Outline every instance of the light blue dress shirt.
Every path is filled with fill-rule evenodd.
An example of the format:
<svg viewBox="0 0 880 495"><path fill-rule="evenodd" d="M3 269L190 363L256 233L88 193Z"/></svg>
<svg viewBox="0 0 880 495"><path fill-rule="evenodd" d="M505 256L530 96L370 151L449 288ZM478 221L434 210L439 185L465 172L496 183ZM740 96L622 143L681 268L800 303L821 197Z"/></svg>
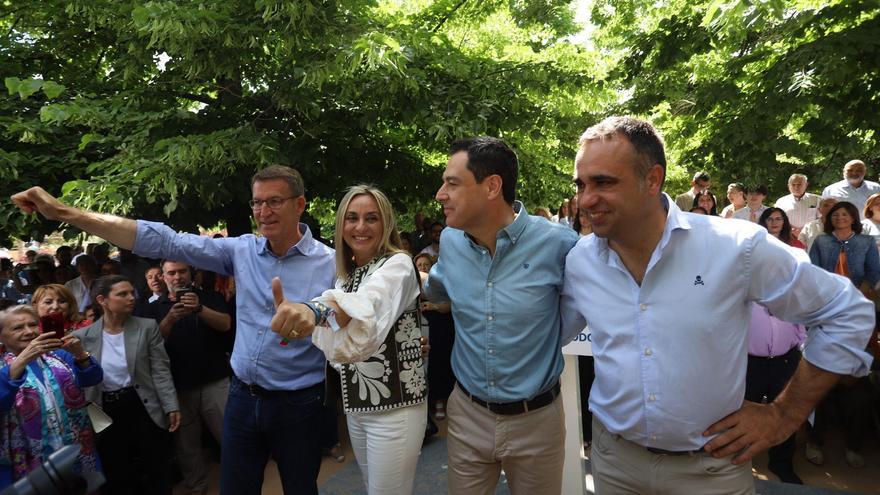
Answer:
<svg viewBox="0 0 880 495"><path fill-rule="evenodd" d="M668 211L664 232L651 257L642 284L638 285L605 239L592 235L582 238L568 255L561 303L564 332L577 332L588 322L591 330L596 376L590 395L590 410L612 432L640 445L676 451L700 449L709 439L701 434L712 424L740 408L744 399L748 334L752 301L767 307L778 319L810 326L804 351L804 359L822 369L841 374L866 375L872 358L864 350L874 326L874 308L847 279L829 273L811 264L804 251L784 245L756 224L682 212L664 195Z"/></svg>
<svg viewBox="0 0 880 495"><path fill-rule="evenodd" d="M822 193L823 198L829 197L837 199L839 201L846 201L852 203L858 211L861 218L863 214L863 210L868 198L874 194L880 192L880 184L865 179L859 188L855 188L845 179L825 187Z"/></svg>
<svg viewBox="0 0 880 495"><path fill-rule="evenodd" d="M271 282L274 277L280 277L286 299L297 302L319 297L324 290L333 288L335 276L334 250L314 240L307 226L300 224L302 239L282 257L276 256L269 248L265 238L248 234L239 237L214 239L204 236L175 232L164 224L138 220L137 235L133 252L141 256L177 260L227 276L234 276L236 285L236 332L231 365L236 376L246 383L255 384L270 390L299 390L322 382L325 375L325 355L311 343L311 339L295 339L285 346L280 345L281 338L268 328L275 311Z"/></svg>
<svg viewBox="0 0 880 495"><path fill-rule="evenodd" d="M451 300L456 335L451 362L456 379L471 393L488 402L510 402L530 399L547 390L557 381L563 366L560 331L559 300L566 254L577 241L578 236L573 230L540 217L528 215L520 202L515 202L514 209L517 215L512 223L498 232L494 257L462 230L446 228L441 235L440 260L431 270L425 289L429 300Z"/></svg>

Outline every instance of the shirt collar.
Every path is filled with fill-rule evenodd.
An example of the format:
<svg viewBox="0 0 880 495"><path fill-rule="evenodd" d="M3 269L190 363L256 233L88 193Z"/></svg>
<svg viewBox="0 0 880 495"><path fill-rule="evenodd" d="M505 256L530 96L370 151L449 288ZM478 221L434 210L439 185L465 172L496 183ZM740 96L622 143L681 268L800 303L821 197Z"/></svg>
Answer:
<svg viewBox="0 0 880 495"><path fill-rule="evenodd" d="M523 204L519 201L514 201L513 208L515 216L513 222L501 229L499 233L504 233L510 239L511 243L516 244L517 240L521 237L524 230L529 221L529 215L525 210Z"/></svg>
<svg viewBox="0 0 880 495"><path fill-rule="evenodd" d="M667 213L666 221L663 233L657 247L656 247L649 266L654 263L654 258L656 254L662 251L668 243L672 232L676 230L691 230L691 224L687 214L677 207L676 203L665 192L661 194L660 200L661 204ZM601 238L594 236L599 256L607 263L610 250L608 243L607 238Z"/></svg>
<svg viewBox="0 0 880 495"><path fill-rule="evenodd" d="M496 239L505 234L510 240L512 244L516 244L517 240L521 237L524 230L529 221L529 216L525 210L522 202L515 200L513 205L514 219L510 224L500 229L496 235ZM462 234L474 247L480 247L471 235L463 231Z"/></svg>
<svg viewBox="0 0 880 495"><path fill-rule="evenodd" d="M315 253L315 241L308 226L303 223L299 223L301 238L295 245L288 249L283 258L294 255L298 253L304 256L309 256ZM268 247L268 240L264 237L258 237L258 253L261 255L270 254L277 257Z"/></svg>

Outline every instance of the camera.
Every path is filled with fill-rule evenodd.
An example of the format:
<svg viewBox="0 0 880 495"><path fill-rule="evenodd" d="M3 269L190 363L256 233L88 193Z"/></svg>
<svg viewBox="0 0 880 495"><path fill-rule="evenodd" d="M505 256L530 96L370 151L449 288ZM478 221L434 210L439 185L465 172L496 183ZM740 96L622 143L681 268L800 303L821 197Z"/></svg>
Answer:
<svg viewBox="0 0 880 495"><path fill-rule="evenodd" d="M49 456L45 462L12 485L1 491L0 495L81 495L86 493L87 483L83 478L74 472L76 461L81 447L76 444L63 447Z"/></svg>

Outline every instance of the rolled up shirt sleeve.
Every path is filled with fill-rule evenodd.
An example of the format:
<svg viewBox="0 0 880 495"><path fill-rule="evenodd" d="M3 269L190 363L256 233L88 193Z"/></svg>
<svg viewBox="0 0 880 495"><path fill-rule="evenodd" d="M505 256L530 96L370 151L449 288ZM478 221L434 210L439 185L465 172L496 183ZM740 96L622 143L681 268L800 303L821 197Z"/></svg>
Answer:
<svg viewBox="0 0 880 495"><path fill-rule="evenodd" d="M391 328L406 309L416 303L419 293L419 282L411 259L405 254L396 254L388 259L384 264L366 278L355 292L346 292L339 288L331 289L324 292L319 299L324 302L333 301L352 319L347 325L336 331L324 326L315 327L312 337L313 344L324 352L328 360L334 363L348 363L364 361L374 354L385 340Z"/></svg>
<svg viewBox="0 0 880 495"><path fill-rule="evenodd" d="M229 239L215 239L205 236L186 233L179 233L162 223L138 220L135 244L132 251L137 255L152 258L168 259L182 262L227 276L234 276L234 267L231 256L232 250L226 250Z"/></svg>
<svg viewBox="0 0 880 495"><path fill-rule="evenodd" d="M771 236L762 233L755 236L748 258L749 280L749 298L765 307L775 316L785 321L802 324L809 327L803 357L812 364L824 370L842 375L865 376L869 373L872 357L865 349L874 328L875 320L874 305L861 294L849 279L826 271L814 265L807 259Z"/></svg>

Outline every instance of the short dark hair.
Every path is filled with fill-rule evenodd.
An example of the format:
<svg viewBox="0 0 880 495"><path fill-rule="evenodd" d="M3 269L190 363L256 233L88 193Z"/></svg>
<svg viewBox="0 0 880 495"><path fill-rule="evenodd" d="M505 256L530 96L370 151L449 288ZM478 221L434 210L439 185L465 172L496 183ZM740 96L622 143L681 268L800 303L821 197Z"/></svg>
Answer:
<svg viewBox="0 0 880 495"><path fill-rule="evenodd" d="M610 139L618 135L625 137L629 142L638 156L643 159L636 166L636 175L641 179L645 179L650 169L656 164L660 165L664 173L661 189L665 180L667 163L665 155L663 139L657 130L647 121L633 117L624 116L609 117L590 127L582 134L578 142L579 147L583 148L588 142L593 141Z"/></svg>
<svg viewBox="0 0 880 495"><path fill-rule="evenodd" d="M710 175L705 171L699 171L694 174L693 178L693 182L695 182L699 180L702 181L710 181Z"/></svg>
<svg viewBox="0 0 880 495"><path fill-rule="evenodd" d="M512 204L516 198L516 186L518 178L518 159L516 154L508 145L498 138L484 136L482 137L459 139L453 142L450 147L450 156L462 151L466 152L468 157L467 168L474 176L477 183L481 183L485 178L491 175L498 175L502 180L502 192L504 199L508 204Z"/></svg>
<svg viewBox="0 0 880 495"><path fill-rule="evenodd" d="M779 212L783 219L783 226L778 238L788 245L791 241L791 225L788 216L783 209L776 207L770 207L765 209L758 219L758 224L767 229L767 223L769 216L775 212Z"/></svg>
<svg viewBox="0 0 880 495"><path fill-rule="evenodd" d="M830 235L833 233L834 229L831 218L834 212L840 209L845 209L848 214L852 217L852 229L855 234L861 234L862 230L862 225L860 221L860 216L858 211L854 204L846 201L840 201L831 207L824 219L823 229L825 233Z"/></svg>
<svg viewBox="0 0 880 495"><path fill-rule="evenodd" d="M297 197L301 196L305 193L304 186L304 182L299 172L293 168L281 165L270 165L255 173L252 178L251 187L258 181L277 180L284 180L288 185L292 196Z"/></svg>
<svg viewBox="0 0 880 495"><path fill-rule="evenodd" d="M762 184L757 185L752 185L747 187L746 193L760 193L765 196L769 196L769 191L766 185Z"/></svg>

